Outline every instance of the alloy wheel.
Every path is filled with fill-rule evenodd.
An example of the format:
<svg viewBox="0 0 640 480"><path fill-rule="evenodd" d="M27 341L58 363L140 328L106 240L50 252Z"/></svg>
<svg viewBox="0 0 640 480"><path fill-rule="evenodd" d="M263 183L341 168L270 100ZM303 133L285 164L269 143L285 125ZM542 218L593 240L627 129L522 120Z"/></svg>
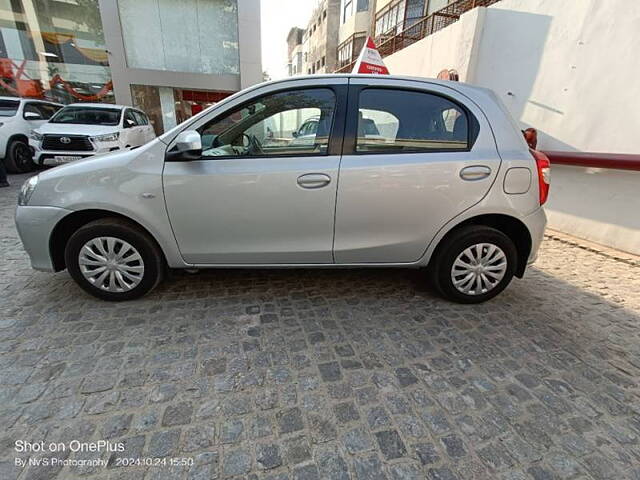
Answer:
<svg viewBox="0 0 640 480"><path fill-rule="evenodd" d="M96 287L109 292L129 292L139 285L143 278L145 269L142 257L136 248L126 241L113 237L97 237L86 242L78 254L78 263L82 274L87 281Z"/></svg>
<svg viewBox="0 0 640 480"><path fill-rule="evenodd" d="M475 296L484 294L494 289L503 279L507 270L507 258L503 250L495 244L489 243L478 243L467 248L458 255L453 263L451 271L451 280L456 289L463 294Z"/></svg>

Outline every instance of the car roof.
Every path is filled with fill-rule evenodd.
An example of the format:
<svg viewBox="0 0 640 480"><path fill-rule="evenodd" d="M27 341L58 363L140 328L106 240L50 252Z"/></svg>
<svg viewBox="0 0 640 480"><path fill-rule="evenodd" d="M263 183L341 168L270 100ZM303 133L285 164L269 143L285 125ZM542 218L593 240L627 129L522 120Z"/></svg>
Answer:
<svg viewBox="0 0 640 480"><path fill-rule="evenodd" d="M127 108L134 108L132 107L123 105L103 103L98 103L80 102L78 103L73 103L64 106L69 107L83 107L94 108L113 109L117 109L121 110Z"/></svg>
<svg viewBox="0 0 640 480"><path fill-rule="evenodd" d="M20 97L4 96L0 96L0 100L26 101L44 103L59 105L61 105L60 103L50 100L44 99L28 98Z"/></svg>
<svg viewBox="0 0 640 480"><path fill-rule="evenodd" d="M301 75L268 82L265 84L273 84L293 82L307 79L314 80L319 78L330 79L359 78L369 79L373 78L391 83L397 80L419 82L434 85L439 85L467 92L491 92L491 90L486 88L473 85L462 82L436 79L436 78L417 77L400 75L386 75L354 74L348 73L346 74L323 74Z"/></svg>

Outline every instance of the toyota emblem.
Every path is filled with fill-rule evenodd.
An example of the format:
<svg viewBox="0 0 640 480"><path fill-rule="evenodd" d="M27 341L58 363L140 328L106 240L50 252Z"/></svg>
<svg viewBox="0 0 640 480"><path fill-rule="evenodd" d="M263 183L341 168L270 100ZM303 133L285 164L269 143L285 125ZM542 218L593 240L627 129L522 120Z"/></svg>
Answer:
<svg viewBox="0 0 640 480"><path fill-rule="evenodd" d="M61 137L60 140L60 142L64 144L68 144L71 143L71 139L68 137Z"/></svg>

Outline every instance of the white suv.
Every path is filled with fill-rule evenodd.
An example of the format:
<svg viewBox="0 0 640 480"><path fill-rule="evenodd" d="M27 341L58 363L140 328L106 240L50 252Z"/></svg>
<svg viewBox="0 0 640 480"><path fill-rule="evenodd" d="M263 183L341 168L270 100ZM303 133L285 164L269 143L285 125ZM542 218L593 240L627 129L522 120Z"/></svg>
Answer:
<svg viewBox="0 0 640 480"><path fill-rule="evenodd" d="M16 98L18 97L0 97L0 158L4 161L7 171L11 173L23 173L33 170L32 154L29 145L28 136L32 130L39 127L54 115L63 105L39 100Z"/></svg>
<svg viewBox="0 0 640 480"><path fill-rule="evenodd" d="M153 127L145 113L137 109L121 105L81 103L68 105L63 108L45 124L31 133L30 144L34 151L34 162L40 165L66 163L99 154L138 148L156 137Z"/></svg>

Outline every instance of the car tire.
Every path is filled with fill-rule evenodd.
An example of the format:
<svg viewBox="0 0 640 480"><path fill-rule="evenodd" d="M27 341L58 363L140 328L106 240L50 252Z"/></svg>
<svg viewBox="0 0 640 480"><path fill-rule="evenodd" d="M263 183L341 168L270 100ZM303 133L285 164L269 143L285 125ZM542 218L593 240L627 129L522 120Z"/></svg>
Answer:
<svg viewBox="0 0 640 480"><path fill-rule="evenodd" d="M5 166L8 173L25 173L33 171L35 167L32 157L31 149L28 144L20 140L13 140L8 144L5 159Z"/></svg>
<svg viewBox="0 0 640 480"><path fill-rule="evenodd" d="M114 218L106 218L91 222L80 228L70 237L65 249L65 262L71 277L88 293L98 298L109 301L125 301L140 298L155 288L164 278L166 270L165 259L159 247L152 237L134 224L125 220Z"/></svg>
<svg viewBox="0 0 640 480"><path fill-rule="evenodd" d="M430 274L433 285L446 299L459 303L468 304L482 303L495 297L509 285L515 273L518 259L517 250L512 240L499 230L487 226L471 225L460 228L445 238L445 243L438 247L430 266Z"/></svg>

